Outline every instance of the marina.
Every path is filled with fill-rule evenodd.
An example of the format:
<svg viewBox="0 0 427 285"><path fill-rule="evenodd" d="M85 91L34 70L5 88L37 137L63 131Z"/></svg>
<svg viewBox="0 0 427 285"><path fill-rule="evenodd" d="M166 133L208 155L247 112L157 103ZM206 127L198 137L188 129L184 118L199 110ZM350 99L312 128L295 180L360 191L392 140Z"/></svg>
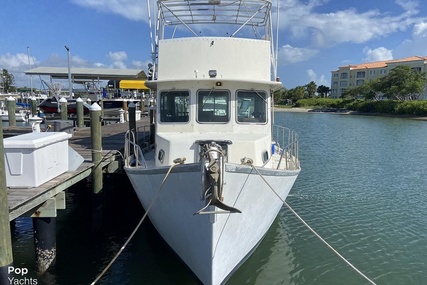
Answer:
<svg viewBox="0 0 427 285"><path fill-rule="evenodd" d="M274 114L277 124L286 123L299 132L301 143L300 159L305 166L286 201L315 229L342 254L378 284L424 284L426 279L425 242L427 231L425 220L427 196L425 190L427 182L423 166L427 158L427 154L424 150L427 137L427 122L408 119L313 113L296 113L279 111ZM90 284L121 248L144 214L143 210L129 182L112 175L109 181L109 201L102 230L96 233L91 231L91 185L83 181L66 191L67 201L66 209L58 211L57 232L57 243L58 253L56 262L42 277L35 274L34 245L31 218L23 217L16 219L12 233L15 266L29 268L29 277L36 278L40 284ZM274 223L255 252L234 274L226 284L231 285L250 284L255 285L274 284L297 285L328 284L366 284L368 283L319 241L287 208L283 207ZM147 219L142 225L132 240L115 263L98 284L182 284L195 285L199 283L184 264L170 249ZM401 156L402 144L406 147L405 156Z"/></svg>
<svg viewBox="0 0 427 285"><path fill-rule="evenodd" d="M144 137L150 121L146 118L135 121L136 109L134 105L129 108L131 121L127 123L108 124L101 129L101 108L95 103L91 108L90 127L69 128L65 131L54 132L34 131L34 127L20 130L24 133L9 137L3 140L1 157L4 153L5 160L2 164L2 185L1 194L2 210L1 215L2 245L1 260L7 260L12 253L8 245L8 228L5 223L13 222L18 218L24 216L30 216L33 220L36 261L36 272L42 275L56 259L56 224L57 210L65 209L65 190L86 178L91 178L92 183L93 203L95 216L91 216L95 224L102 223L102 219L97 218L102 212L103 175L117 172L121 167L124 133L130 130L137 132ZM15 278L10 270L13 266L9 265L1 268L0 273L2 283L10 278ZM5 134L10 132L6 127Z"/></svg>

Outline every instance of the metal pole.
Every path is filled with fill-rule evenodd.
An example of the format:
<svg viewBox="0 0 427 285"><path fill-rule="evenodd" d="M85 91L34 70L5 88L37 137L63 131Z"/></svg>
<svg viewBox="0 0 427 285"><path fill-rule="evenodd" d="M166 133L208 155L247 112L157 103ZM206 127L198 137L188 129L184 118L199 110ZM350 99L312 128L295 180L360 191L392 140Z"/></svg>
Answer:
<svg viewBox="0 0 427 285"><path fill-rule="evenodd" d="M65 45L65 47L67 51L68 68L68 73L69 89L69 98L72 98L72 87L71 72L70 54L70 50L68 46Z"/></svg>
<svg viewBox="0 0 427 285"><path fill-rule="evenodd" d="M150 144L154 144L155 142L155 107L150 107L149 113L150 131Z"/></svg>
<svg viewBox="0 0 427 285"><path fill-rule="evenodd" d="M33 79L31 74L30 76L30 96L34 95L33 94ZM28 60L30 71L31 69L30 53L30 50L28 46L27 49Z"/></svg>
<svg viewBox="0 0 427 285"><path fill-rule="evenodd" d="M5 167L4 153L3 132L3 128L0 123L0 188L0 284L9 284L8 273L8 267L12 265L13 261L12 245L9 218L9 209L7 195L7 189Z"/></svg>

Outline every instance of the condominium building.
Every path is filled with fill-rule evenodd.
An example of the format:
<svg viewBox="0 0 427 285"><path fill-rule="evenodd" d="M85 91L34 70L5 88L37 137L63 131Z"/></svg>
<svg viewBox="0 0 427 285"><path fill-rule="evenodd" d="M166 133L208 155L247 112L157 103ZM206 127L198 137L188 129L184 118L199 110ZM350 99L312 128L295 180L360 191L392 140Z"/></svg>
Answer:
<svg viewBox="0 0 427 285"><path fill-rule="evenodd" d="M381 77L387 74L390 70L399 65L409 65L415 70L422 72L427 72L427 56L414 56L406 58L393 60L380 61L365 63L354 65L347 65L339 67L338 70L332 71L331 82L331 98L340 98L346 88L359 86L373 79ZM427 93L425 92L420 97L420 99L427 99Z"/></svg>

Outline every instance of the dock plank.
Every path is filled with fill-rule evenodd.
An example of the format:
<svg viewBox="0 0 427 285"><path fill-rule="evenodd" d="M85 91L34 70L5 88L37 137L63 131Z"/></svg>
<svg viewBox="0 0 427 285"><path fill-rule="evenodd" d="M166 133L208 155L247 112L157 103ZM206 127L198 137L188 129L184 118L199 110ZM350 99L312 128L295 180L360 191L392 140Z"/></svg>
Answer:
<svg viewBox="0 0 427 285"><path fill-rule="evenodd" d="M69 145L84 158L84 162L74 171L66 172L37 187L27 188L8 188L9 221L11 221L37 208L49 199L92 174L92 169L91 131L89 127L81 128L75 129L73 135L69 140ZM116 160L115 155L123 152L124 146L124 140L125 134L129 127L128 123L103 125L101 129L102 139L102 148L103 158L102 167L105 167ZM141 117L143 118L135 123L138 130L146 128L149 124L149 117Z"/></svg>

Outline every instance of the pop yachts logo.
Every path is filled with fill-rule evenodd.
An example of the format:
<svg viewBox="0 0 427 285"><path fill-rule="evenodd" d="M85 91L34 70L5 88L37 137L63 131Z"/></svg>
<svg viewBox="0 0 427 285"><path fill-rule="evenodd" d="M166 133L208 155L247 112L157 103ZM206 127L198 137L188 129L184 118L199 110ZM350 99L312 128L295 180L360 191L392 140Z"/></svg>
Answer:
<svg viewBox="0 0 427 285"><path fill-rule="evenodd" d="M26 276L28 273L28 269L26 268L16 268L12 266L8 266L8 275L9 284L12 285L37 285L39 281L35 278L30 278ZM10 275L14 275L13 277Z"/></svg>

